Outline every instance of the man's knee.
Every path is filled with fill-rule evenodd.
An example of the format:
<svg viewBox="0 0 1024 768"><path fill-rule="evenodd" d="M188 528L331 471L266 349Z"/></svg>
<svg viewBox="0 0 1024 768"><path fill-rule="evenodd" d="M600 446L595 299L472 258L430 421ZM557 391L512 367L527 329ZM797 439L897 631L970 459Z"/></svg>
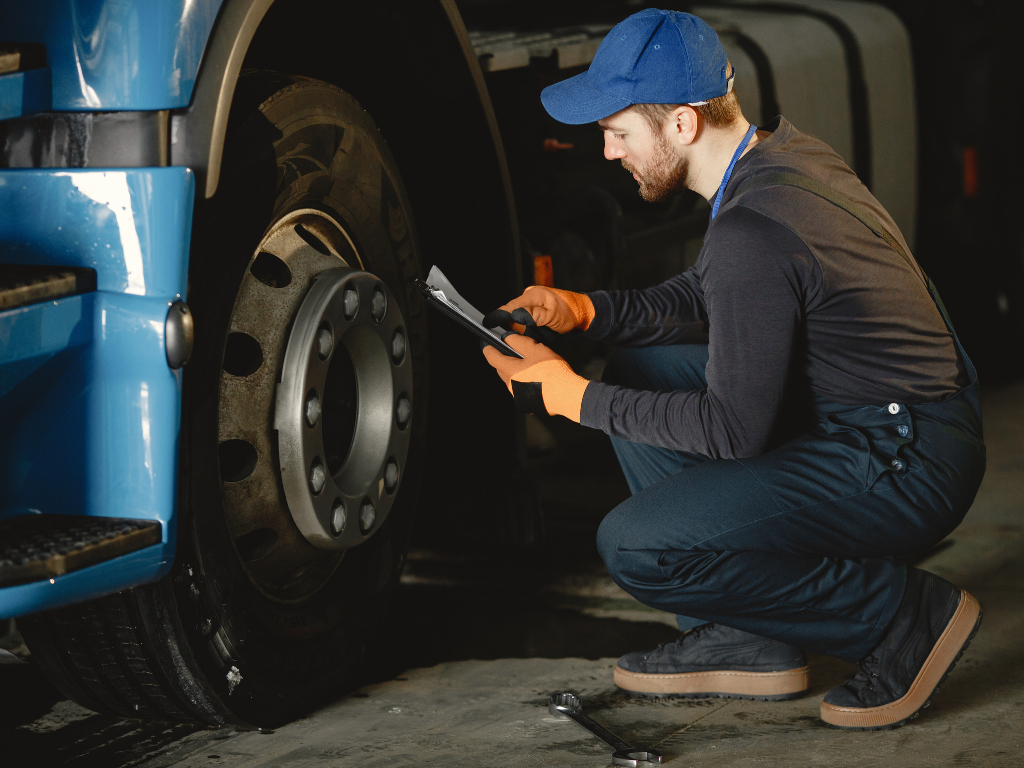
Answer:
<svg viewBox="0 0 1024 768"><path fill-rule="evenodd" d="M620 531L618 523L615 519L615 510L611 511L602 521L597 531L596 544L599 554L613 579L618 571L618 543Z"/></svg>
<svg viewBox="0 0 1024 768"><path fill-rule="evenodd" d="M627 584L656 583L660 578L660 569L658 565L659 548L657 543L646 536L647 532L636 525L637 516L626 509L631 503L627 501L612 510L603 520L597 532L597 545L598 551L610 575L615 582L625 588Z"/></svg>

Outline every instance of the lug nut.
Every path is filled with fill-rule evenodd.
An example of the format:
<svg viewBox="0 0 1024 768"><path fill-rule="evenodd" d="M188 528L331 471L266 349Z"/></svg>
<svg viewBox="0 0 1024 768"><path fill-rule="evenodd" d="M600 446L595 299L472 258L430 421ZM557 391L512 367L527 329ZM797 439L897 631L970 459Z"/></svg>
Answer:
<svg viewBox="0 0 1024 768"><path fill-rule="evenodd" d="M408 425L411 415L411 403L409 399L403 396L398 401L396 405L396 419L400 428L404 429Z"/></svg>
<svg viewBox="0 0 1024 768"><path fill-rule="evenodd" d="M352 320L357 314L359 307L359 300L356 290L352 288L345 289L343 297L343 312L346 320Z"/></svg>
<svg viewBox="0 0 1024 768"><path fill-rule="evenodd" d="M372 528L374 524L376 516L376 509L371 499L364 499L360 508L360 529L363 534L368 533Z"/></svg>
<svg viewBox="0 0 1024 768"><path fill-rule="evenodd" d="M330 355L333 349L333 335L328 327L322 327L318 332L316 341L317 353L322 360L326 360Z"/></svg>
<svg viewBox="0 0 1024 768"><path fill-rule="evenodd" d="M401 330L397 330L393 337L391 345L391 354L393 362L397 365L401 363L404 358L406 349L406 340L404 335Z"/></svg>
<svg viewBox="0 0 1024 768"><path fill-rule="evenodd" d="M376 288L373 293L371 300L371 315L375 322L379 322L383 319L386 312L387 302L384 292L380 288Z"/></svg>
<svg viewBox="0 0 1024 768"><path fill-rule="evenodd" d="M324 488L326 481L326 474L323 466L319 459L316 459L311 467L309 477L310 486L315 494L319 494Z"/></svg>
<svg viewBox="0 0 1024 768"><path fill-rule="evenodd" d="M399 478L399 468L397 462L393 459L389 459L386 465L383 476L386 490L391 494L397 486Z"/></svg>
<svg viewBox="0 0 1024 768"><path fill-rule="evenodd" d="M347 522L347 513L343 502L338 498L334 503L332 510L331 521L332 533L336 536L340 535L343 531Z"/></svg>
<svg viewBox="0 0 1024 768"><path fill-rule="evenodd" d="M310 393L307 399L305 413L307 422L310 427L314 427L318 422L321 415L321 407L319 399L315 391Z"/></svg>

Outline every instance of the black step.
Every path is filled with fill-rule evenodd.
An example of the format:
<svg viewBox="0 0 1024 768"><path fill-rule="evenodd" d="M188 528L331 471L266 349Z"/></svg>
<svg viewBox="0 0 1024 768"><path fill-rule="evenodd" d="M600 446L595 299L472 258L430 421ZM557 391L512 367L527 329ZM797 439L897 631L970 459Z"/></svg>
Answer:
<svg viewBox="0 0 1024 768"><path fill-rule="evenodd" d="M159 521L83 516L55 515L24 515L0 523L0 587L50 579L159 543L161 539L161 527Z"/></svg>
<svg viewBox="0 0 1024 768"><path fill-rule="evenodd" d="M0 312L26 305L92 291L96 289L96 278L94 270L56 266L19 265L0 264Z"/></svg>

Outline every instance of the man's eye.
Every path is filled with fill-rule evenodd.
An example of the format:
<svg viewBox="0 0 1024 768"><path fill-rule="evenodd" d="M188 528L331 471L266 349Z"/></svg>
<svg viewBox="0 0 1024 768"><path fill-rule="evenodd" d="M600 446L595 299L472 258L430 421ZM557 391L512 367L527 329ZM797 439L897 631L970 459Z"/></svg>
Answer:
<svg viewBox="0 0 1024 768"><path fill-rule="evenodd" d="M619 140L624 140L626 134L613 134L614 137Z"/></svg>

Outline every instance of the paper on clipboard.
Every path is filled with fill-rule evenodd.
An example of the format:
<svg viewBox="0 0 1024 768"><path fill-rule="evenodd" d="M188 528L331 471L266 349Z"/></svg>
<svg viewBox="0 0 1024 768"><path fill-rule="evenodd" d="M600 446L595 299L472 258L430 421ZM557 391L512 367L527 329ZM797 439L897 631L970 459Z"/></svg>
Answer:
<svg viewBox="0 0 1024 768"><path fill-rule="evenodd" d="M475 326L478 334L484 334L494 340L496 346L521 359L523 356L507 345L498 334L483 326L484 315L463 298L456 290L438 267L435 265L430 268L426 281L426 285L432 297L458 315L464 318L471 324Z"/></svg>
<svg viewBox="0 0 1024 768"><path fill-rule="evenodd" d="M441 294L437 297L454 308L477 324L482 326L483 314L476 309L458 293L438 267L434 265L429 271L426 281L435 296Z"/></svg>

